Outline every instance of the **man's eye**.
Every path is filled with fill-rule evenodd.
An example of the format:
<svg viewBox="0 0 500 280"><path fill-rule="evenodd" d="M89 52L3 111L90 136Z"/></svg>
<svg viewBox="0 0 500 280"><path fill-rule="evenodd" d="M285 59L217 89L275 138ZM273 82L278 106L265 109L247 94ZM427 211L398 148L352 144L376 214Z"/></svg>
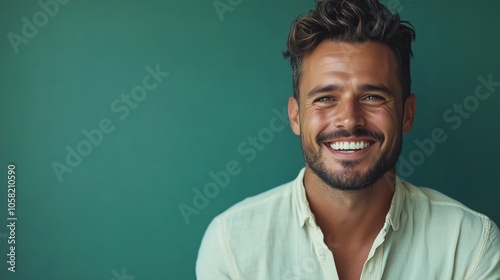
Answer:
<svg viewBox="0 0 500 280"><path fill-rule="evenodd" d="M366 96L365 100L372 101L380 101L384 100L384 98L378 95L370 95Z"/></svg>
<svg viewBox="0 0 500 280"><path fill-rule="evenodd" d="M334 100L332 98L328 96L323 96L325 97L321 97L315 100L315 102L326 102Z"/></svg>

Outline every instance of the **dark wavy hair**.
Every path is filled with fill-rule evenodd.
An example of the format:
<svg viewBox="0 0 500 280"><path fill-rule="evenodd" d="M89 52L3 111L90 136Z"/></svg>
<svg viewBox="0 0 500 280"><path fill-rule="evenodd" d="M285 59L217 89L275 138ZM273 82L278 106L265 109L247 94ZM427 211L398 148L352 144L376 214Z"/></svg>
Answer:
<svg viewBox="0 0 500 280"><path fill-rule="evenodd" d="M330 40L351 43L359 43L370 41L382 43L390 47L396 57L398 65L398 74L403 92L403 101L411 93L410 60L413 55L411 45L415 38L415 31L409 22L400 20L400 16L391 12L377 0L324 0L316 3L315 10L310 10L307 15L298 18L293 22L287 43L287 49L283 54L284 58L290 58L293 74L293 89L294 97L299 101L299 85L302 68L302 63L304 56L312 52L315 47L324 40Z"/></svg>

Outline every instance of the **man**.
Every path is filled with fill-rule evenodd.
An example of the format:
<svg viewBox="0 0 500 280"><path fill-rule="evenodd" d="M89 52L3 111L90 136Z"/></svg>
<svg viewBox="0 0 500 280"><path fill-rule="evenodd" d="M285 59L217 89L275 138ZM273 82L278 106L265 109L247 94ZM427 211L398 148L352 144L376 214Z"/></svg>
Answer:
<svg viewBox="0 0 500 280"><path fill-rule="evenodd" d="M289 99L288 111L292 130L300 136L306 165L294 181L238 203L214 219L205 233L198 256L196 271L198 279L484 279L500 279L500 234L498 228L491 220L436 191L425 188L418 188L396 177L395 166L401 150L403 133L411 131L415 112L415 96L410 93L410 59L412 55L411 44L415 37L414 31L410 25L391 13L376 0L326 0L317 3L315 9L293 23L284 57L290 57L293 73L294 96Z"/></svg>

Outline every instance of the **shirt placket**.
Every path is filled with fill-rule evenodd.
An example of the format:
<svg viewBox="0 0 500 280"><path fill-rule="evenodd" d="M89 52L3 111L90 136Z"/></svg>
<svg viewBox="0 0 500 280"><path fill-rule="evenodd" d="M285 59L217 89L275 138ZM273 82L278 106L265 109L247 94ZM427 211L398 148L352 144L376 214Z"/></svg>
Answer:
<svg viewBox="0 0 500 280"><path fill-rule="evenodd" d="M313 245L316 253L317 258L320 264L323 274L323 279L334 280L339 280L338 275L335 264L333 254L329 249L324 242L324 237L322 231L314 222L309 225L311 229L312 233L314 237Z"/></svg>
<svg viewBox="0 0 500 280"><path fill-rule="evenodd" d="M383 257L383 243L385 239L386 234L390 227L390 223L386 222L383 228L377 236L373 244L363 268L360 280L370 280L381 279L381 275L382 271L381 268L381 264Z"/></svg>

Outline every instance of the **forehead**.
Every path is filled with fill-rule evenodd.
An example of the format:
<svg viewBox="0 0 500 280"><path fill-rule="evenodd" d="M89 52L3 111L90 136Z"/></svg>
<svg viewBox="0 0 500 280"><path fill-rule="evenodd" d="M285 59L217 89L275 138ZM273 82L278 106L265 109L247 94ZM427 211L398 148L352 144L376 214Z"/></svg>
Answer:
<svg viewBox="0 0 500 280"><path fill-rule="evenodd" d="M313 51L305 56L303 60L300 88L301 93L305 92L319 85L333 83L348 86L367 83L384 85L390 88L395 92L401 94L401 85L399 79L397 61L393 52L388 46L381 43L374 42L352 43L340 42L325 40L318 45Z"/></svg>

